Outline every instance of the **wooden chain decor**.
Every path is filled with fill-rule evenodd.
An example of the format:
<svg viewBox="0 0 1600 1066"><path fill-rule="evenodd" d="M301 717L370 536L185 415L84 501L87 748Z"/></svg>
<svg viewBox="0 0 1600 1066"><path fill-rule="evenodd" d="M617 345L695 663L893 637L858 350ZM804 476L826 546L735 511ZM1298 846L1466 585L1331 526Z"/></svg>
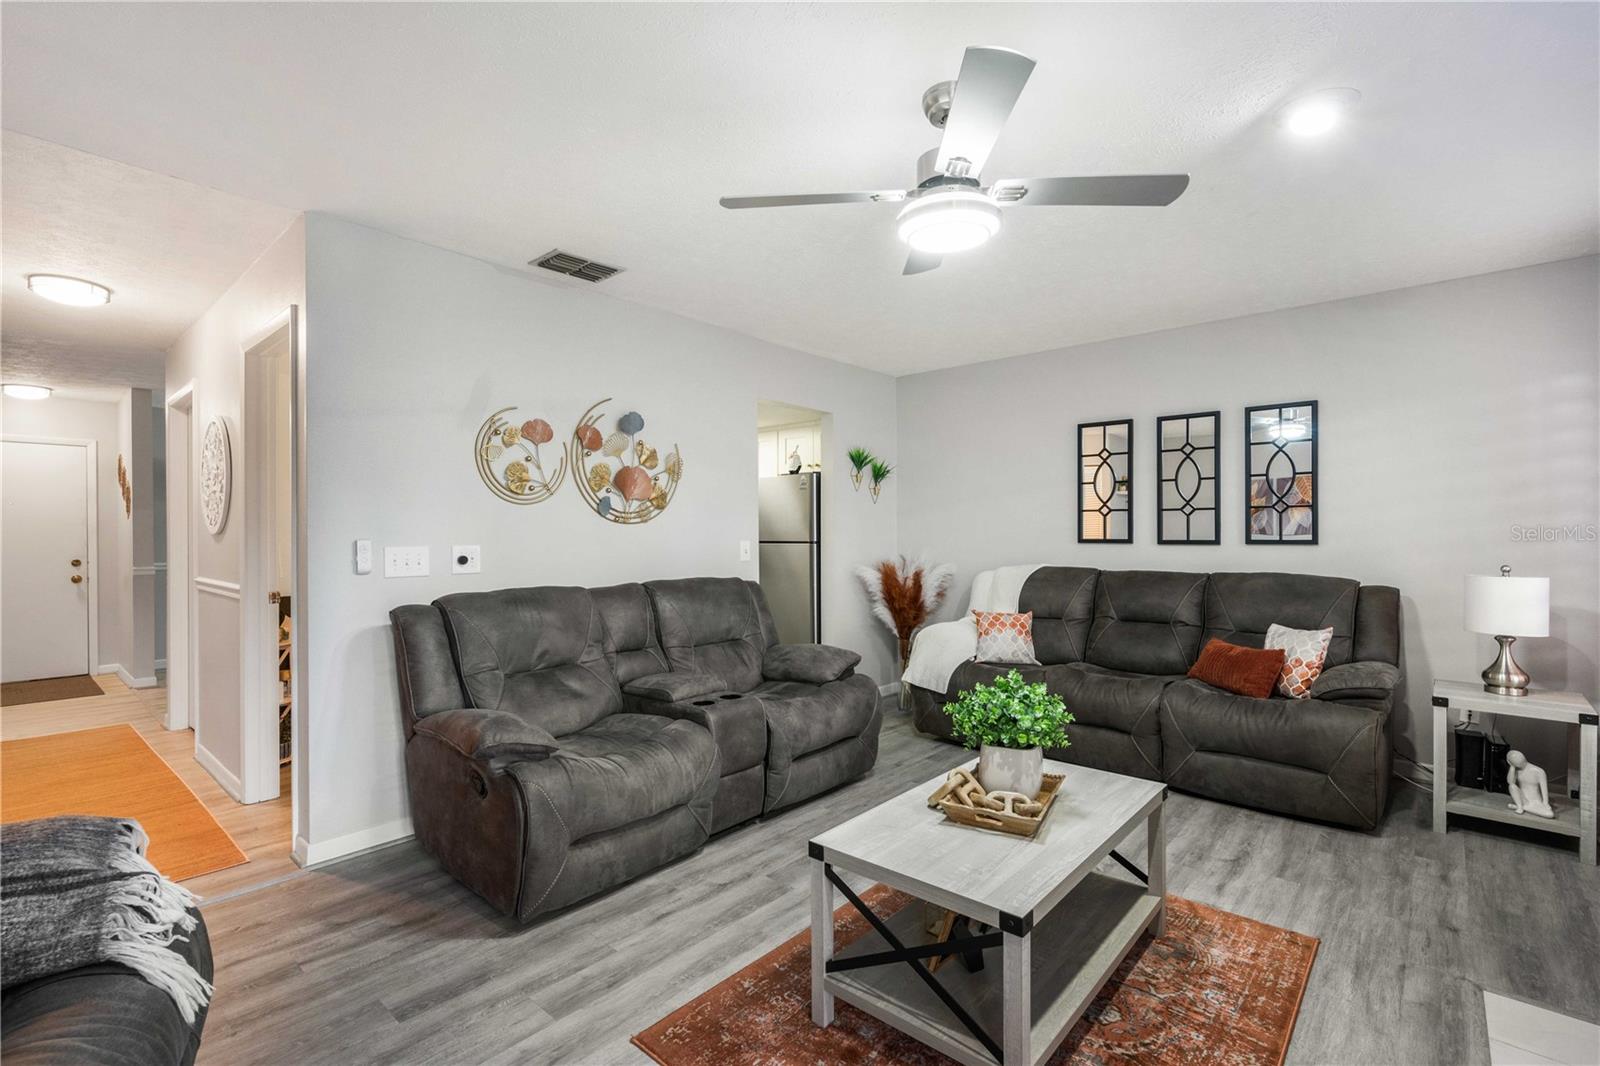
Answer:
<svg viewBox="0 0 1600 1066"><path fill-rule="evenodd" d="M963 768L951 771L945 780L928 799L928 807L940 809L949 819L962 824L1024 836L1034 836L1043 822L1064 779L1063 775L1045 774L1039 795L1032 797L1009 791L985 791L972 770Z"/></svg>

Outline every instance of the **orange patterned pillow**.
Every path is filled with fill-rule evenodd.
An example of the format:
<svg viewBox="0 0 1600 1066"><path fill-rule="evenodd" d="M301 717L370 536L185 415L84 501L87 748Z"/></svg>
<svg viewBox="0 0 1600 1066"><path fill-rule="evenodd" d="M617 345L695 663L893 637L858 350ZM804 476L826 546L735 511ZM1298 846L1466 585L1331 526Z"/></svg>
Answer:
<svg viewBox="0 0 1600 1066"><path fill-rule="evenodd" d="M1264 647L1268 649L1282 649L1285 653L1285 660L1277 686L1279 694L1292 699L1308 699L1312 685L1322 671L1333 633L1332 627L1315 630L1297 630L1274 623L1270 625L1264 639Z"/></svg>
<svg viewBox="0 0 1600 1066"><path fill-rule="evenodd" d="M1019 613L973 611L978 636L976 658L978 662L1037 664L1031 630L1033 612Z"/></svg>

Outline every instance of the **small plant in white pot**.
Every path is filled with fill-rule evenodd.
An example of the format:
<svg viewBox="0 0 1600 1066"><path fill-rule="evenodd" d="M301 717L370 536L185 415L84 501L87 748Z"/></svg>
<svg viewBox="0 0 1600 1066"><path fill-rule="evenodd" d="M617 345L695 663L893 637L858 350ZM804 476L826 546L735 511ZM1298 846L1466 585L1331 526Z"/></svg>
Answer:
<svg viewBox="0 0 1600 1066"><path fill-rule="evenodd" d="M967 747L980 749L977 777L986 792L1016 791L1031 798L1037 795L1042 787L1044 747L1065 748L1070 744L1064 727L1075 720L1058 695L1050 693L1044 682L1028 683L1015 668L989 684L979 684L945 707L951 718L954 733Z"/></svg>

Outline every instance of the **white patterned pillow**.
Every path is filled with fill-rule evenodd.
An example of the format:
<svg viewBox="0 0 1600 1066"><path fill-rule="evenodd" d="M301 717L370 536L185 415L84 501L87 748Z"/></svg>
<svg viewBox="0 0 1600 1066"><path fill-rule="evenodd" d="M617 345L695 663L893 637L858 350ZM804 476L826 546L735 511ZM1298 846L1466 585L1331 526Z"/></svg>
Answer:
<svg viewBox="0 0 1600 1066"><path fill-rule="evenodd" d="M1332 627L1316 630L1297 630L1272 623L1266 634L1263 646L1268 649L1282 649L1285 653L1285 662L1277 684L1277 690L1283 696L1294 699L1308 699L1313 683L1321 673L1333 633Z"/></svg>
<svg viewBox="0 0 1600 1066"><path fill-rule="evenodd" d="M1031 632L1032 612L1022 613L972 611L977 629L977 643L976 658L978 662L999 663L1037 664Z"/></svg>

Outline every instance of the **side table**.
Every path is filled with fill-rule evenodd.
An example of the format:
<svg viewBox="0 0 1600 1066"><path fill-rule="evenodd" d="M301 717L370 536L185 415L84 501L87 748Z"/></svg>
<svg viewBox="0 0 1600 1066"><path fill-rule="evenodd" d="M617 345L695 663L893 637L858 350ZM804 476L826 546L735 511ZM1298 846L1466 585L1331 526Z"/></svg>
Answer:
<svg viewBox="0 0 1600 1066"><path fill-rule="evenodd" d="M1579 693L1534 690L1526 697L1510 697L1486 692L1481 684L1435 679L1432 694L1433 718L1433 826L1435 833L1446 833L1448 813L1501 822L1578 838L1580 861L1588 865L1596 864L1596 758L1600 719L1587 699ZM1513 813L1506 795L1454 784L1450 771L1450 712L1454 710L1549 721L1580 728L1579 793L1576 808L1563 791L1552 789L1551 800L1557 817L1551 819Z"/></svg>

